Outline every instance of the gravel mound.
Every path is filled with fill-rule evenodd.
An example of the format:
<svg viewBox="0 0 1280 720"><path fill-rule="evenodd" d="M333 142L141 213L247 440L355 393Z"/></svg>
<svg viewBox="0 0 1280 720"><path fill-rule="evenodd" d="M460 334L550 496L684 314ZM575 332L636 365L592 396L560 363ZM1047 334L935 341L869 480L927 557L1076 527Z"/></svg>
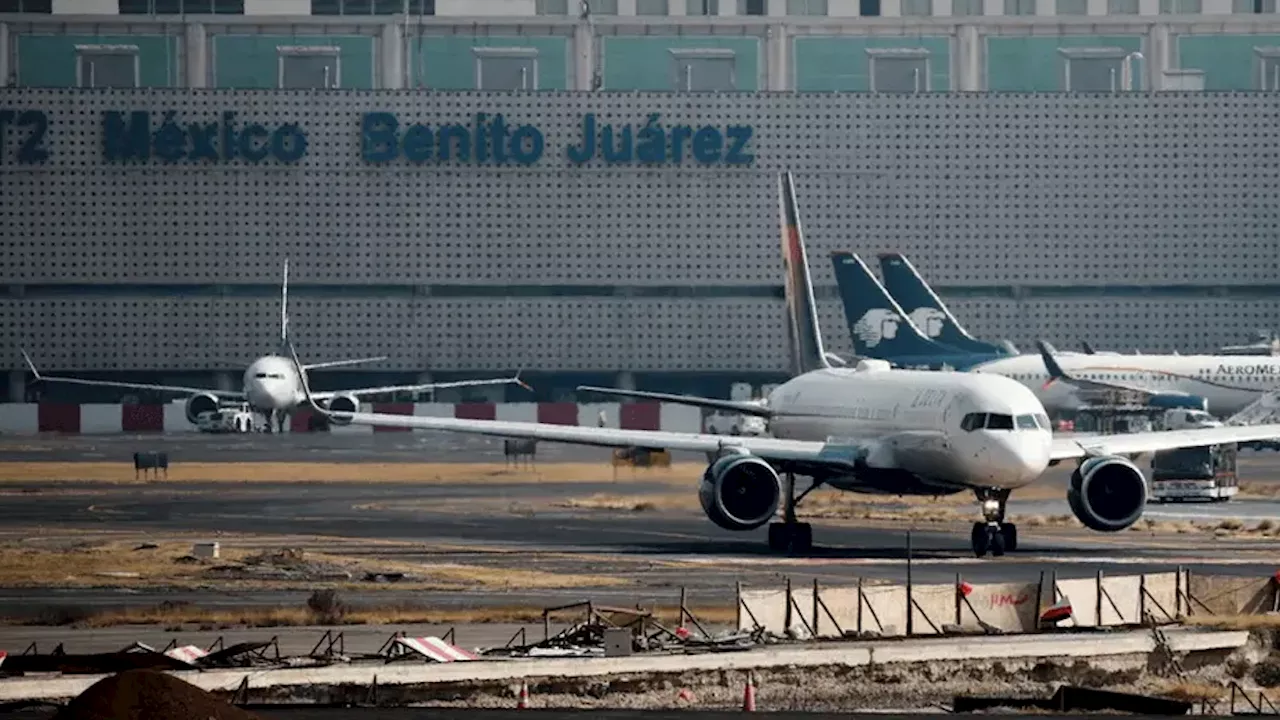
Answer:
<svg viewBox="0 0 1280 720"><path fill-rule="evenodd" d="M53 720L261 720L257 716L220 700L203 690L173 676L151 670L130 670L103 679L92 685L59 712Z"/></svg>

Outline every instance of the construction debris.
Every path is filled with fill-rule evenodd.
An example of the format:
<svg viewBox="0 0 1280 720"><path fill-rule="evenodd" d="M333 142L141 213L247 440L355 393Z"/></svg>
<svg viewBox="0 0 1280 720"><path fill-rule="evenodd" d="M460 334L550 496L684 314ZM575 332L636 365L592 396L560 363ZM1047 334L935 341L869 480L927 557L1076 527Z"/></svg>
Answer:
<svg viewBox="0 0 1280 720"><path fill-rule="evenodd" d="M122 672L99 681L87 689L56 714L53 720L193 720L260 720L258 716L222 701L197 687L174 677L157 671L144 669Z"/></svg>

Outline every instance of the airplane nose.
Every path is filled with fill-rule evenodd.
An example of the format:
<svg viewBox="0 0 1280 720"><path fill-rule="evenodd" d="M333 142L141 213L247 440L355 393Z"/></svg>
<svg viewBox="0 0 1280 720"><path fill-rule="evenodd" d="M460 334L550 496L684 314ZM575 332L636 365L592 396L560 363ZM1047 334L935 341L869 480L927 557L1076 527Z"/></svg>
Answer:
<svg viewBox="0 0 1280 720"><path fill-rule="evenodd" d="M1046 469L1049 458L1049 448L1047 444L1028 436L1022 437L1003 438L1003 442L994 443L993 453L999 457L998 465L1005 480L1011 484L1025 484L1037 479Z"/></svg>

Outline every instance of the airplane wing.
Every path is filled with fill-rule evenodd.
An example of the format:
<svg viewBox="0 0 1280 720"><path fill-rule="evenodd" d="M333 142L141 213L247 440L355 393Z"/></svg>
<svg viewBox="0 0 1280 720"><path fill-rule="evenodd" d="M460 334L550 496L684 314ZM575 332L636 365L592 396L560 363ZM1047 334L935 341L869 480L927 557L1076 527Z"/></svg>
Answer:
<svg viewBox="0 0 1280 720"><path fill-rule="evenodd" d="M514 377L479 380L469 380L411 385L365 388L309 393L309 397L318 400L327 400L340 395L349 395L358 397L403 392L422 392L450 388L513 384L517 384L526 389L532 391L531 387L521 379L518 372ZM308 384L304 378L304 386Z"/></svg>
<svg viewBox="0 0 1280 720"><path fill-rule="evenodd" d="M1051 460L1061 460L1094 456L1140 454L1165 450L1275 439L1280 438L1280 423L1265 425L1218 427L1181 430L1066 437L1055 436L1051 451Z"/></svg>
<svg viewBox="0 0 1280 720"><path fill-rule="evenodd" d="M591 386L578 386L577 390L596 392L601 394L648 399L732 412L768 418L772 416L773 412L759 401L733 401L654 392L629 390Z"/></svg>
<svg viewBox="0 0 1280 720"><path fill-rule="evenodd" d="M1155 395L1169 393L1160 393L1151 389L1116 381L1102 381L1079 377L1068 374L1057 362L1053 355L1052 348L1042 341L1037 341L1037 345L1049 376L1049 381L1045 383L1045 387L1057 381L1066 382L1079 388L1099 391L1132 393L1145 398Z"/></svg>
<svg viewBox="0 0 1280 720"><path fill-rule="evenodd" d="M240 399L245 397L244 393L240 391L193 387L135 383L116 381L104 381L66 377L45 376L40 373L27 353L23 348L22 354L27 365L37 381L59 382L91 386L121 388L175 393L192 395L201 394L213 395L217 397Z"/></svg>
<svg viewBox="0 0 1280 720"><path fill-rule="evenodd" d="M461 433L617 448L638 448L701 452L716 452L728 447L742 448L766 460L805 462L853 468L855 460L866 457L874 448L870 444L851 439L825 442L787 440L757 436L728 436L660 431L631 430L525 422L475 420L377 413L359 413L332 411L319 406L304 373L302 374L304 393L315 410L324 415L348 420L353 424L457 432ZM295 351L290 347L295 365L301 367Z"/></svg>

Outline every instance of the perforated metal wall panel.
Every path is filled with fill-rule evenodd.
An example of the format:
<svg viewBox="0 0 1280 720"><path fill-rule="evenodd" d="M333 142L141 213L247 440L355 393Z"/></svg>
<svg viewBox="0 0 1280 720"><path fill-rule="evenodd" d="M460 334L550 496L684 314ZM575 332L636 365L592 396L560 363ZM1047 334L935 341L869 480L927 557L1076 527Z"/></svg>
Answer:
<svg viewBox="0 0 1280 720"><path fill-rule="evenodd" d="M286 254L295 284L710 286L780 285L776 170L794 169L815 280L832 284L829 250L901 250L935 286L1237 285L1273 283L1279 271L1280 164L1271 129L1280 99L1266 94L1080 94L762 95L756 94L387 92L76 90L5 88L1 108L46 112L45 163L15 163L27 130L9 126L4 149L0 284L276 284ZM294 328L315 356L383 352L401 368L484 369L782 370L780 304L764 299L631 298L307 300L293 303ZM5 303L5 321L52 366L110 369L188 368L232 352L260 353L275 336L276 302L244 299L42 299ZM1098 346L1201 349L1274 325L1275 303L1177 301L1158 298L956 302L954 310L975 334L1021 341L1083 333ZM154 131L169 110L180 124L217 122L225 111L270 130L296 122L306 134L307 151L297 162L152 158L132 164L104 161L103 112L149 110ZM402 124L471 123L478 111L537 127L546 142L542 158L533 163L366 161L361 154L361 116L374 110L394 113ZM618 128L659 114L662 125L750 126L752 163L610 164L598 158L580 166L565 159L588 111ZM824 304L830 344L838 351L849 346L839 305Z"/></svg>

